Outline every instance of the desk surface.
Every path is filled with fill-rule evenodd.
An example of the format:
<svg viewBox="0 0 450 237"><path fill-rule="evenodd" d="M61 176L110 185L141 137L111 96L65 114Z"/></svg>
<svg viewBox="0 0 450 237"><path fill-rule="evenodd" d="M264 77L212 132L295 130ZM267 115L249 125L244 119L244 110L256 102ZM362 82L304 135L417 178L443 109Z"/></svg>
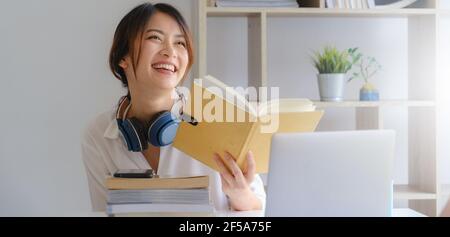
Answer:
<svg viewBox="0 0 450 237"><path fill-rule="evenodd" d="M217 217L263 217L264 215L264 211L243 211L239 212L235 211L232 211L228 212L219 212L214 215ZM426 216L411 209L405 208L400 208L398 209L393 209L393 217L426 217ZM107 217L106 213L100 212L92 212L88 213L74 213L68 216L87 217Z"/></svg>
<svg viewBox="0 0 450 237"><path fill-rule="evenodd" d="M215 216L224 217L263 217L265 212L261 211L244 211L242 212L220 212ZM393 209L393 217L426 217L426 216L422 214L411 209L405 208L401 208L397 209Z"/></svg>

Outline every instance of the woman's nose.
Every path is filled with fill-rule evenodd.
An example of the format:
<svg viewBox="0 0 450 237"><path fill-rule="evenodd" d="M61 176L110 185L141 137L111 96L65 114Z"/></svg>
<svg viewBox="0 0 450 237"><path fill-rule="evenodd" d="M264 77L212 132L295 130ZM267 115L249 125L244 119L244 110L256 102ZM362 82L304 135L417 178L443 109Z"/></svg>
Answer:
<svg viewBox="0 0 450 237"><path fill-rule="evenodd" d="M161 55L171 58L172 57L176 57L176 53L173 46L169 44L167 45L165 45L164 49L162 49L160 53L161 53Z"/></svg>

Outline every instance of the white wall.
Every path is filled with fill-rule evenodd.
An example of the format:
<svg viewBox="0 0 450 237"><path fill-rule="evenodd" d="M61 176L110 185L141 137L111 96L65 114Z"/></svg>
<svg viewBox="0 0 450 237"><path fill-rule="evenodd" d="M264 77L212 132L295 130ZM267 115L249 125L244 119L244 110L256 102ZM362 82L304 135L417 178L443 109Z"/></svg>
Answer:
<svg viewBox="0 0 450 237"><path fill-rule="evenodd" d="M107 66L108 54L115 28L122 17L133 7L145 1L139 0L51 0L29 1L1 0L0 5L0 99L1 115L0 134L0 216L72 215L90 210L90 204L84 169L80 156L80 133L87 121L103 110L109 109L123 93L120 82L114 79ZM174 1L167 1L178 6L190 23L191 20L191 1Z"/></svg>

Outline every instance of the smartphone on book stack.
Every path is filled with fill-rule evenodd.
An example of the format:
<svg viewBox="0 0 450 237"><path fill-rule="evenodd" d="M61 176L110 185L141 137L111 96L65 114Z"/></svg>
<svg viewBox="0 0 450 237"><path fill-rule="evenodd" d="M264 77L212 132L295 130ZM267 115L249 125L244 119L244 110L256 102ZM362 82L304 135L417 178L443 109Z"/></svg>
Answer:
<svg viewBox="0 0 450 237"><path fill-rule="evenodd" d="M119 178L152 178L154 175L154 173L152 169L120 169L114 173L114 177Z"/></svg>

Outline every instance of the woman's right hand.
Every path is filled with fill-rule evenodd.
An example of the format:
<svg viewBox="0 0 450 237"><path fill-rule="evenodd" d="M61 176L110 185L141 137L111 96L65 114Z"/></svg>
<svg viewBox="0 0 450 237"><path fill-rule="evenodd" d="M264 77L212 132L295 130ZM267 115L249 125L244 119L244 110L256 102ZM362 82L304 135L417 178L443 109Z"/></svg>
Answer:
<svg viewBox="0 0 450 237"><path fill-rule="evenodd" d="M239 211L256 210L262 209L261 201L259 200L251 189L250 186L254 179L256 171L256 166L252 151L247 154L247 164L246 168L243 172L236 163L234 157L226 151L224 159L217 152L214 156L214 159L219 168L221 179L223 192L228 196L232 208Z"/></svg>

